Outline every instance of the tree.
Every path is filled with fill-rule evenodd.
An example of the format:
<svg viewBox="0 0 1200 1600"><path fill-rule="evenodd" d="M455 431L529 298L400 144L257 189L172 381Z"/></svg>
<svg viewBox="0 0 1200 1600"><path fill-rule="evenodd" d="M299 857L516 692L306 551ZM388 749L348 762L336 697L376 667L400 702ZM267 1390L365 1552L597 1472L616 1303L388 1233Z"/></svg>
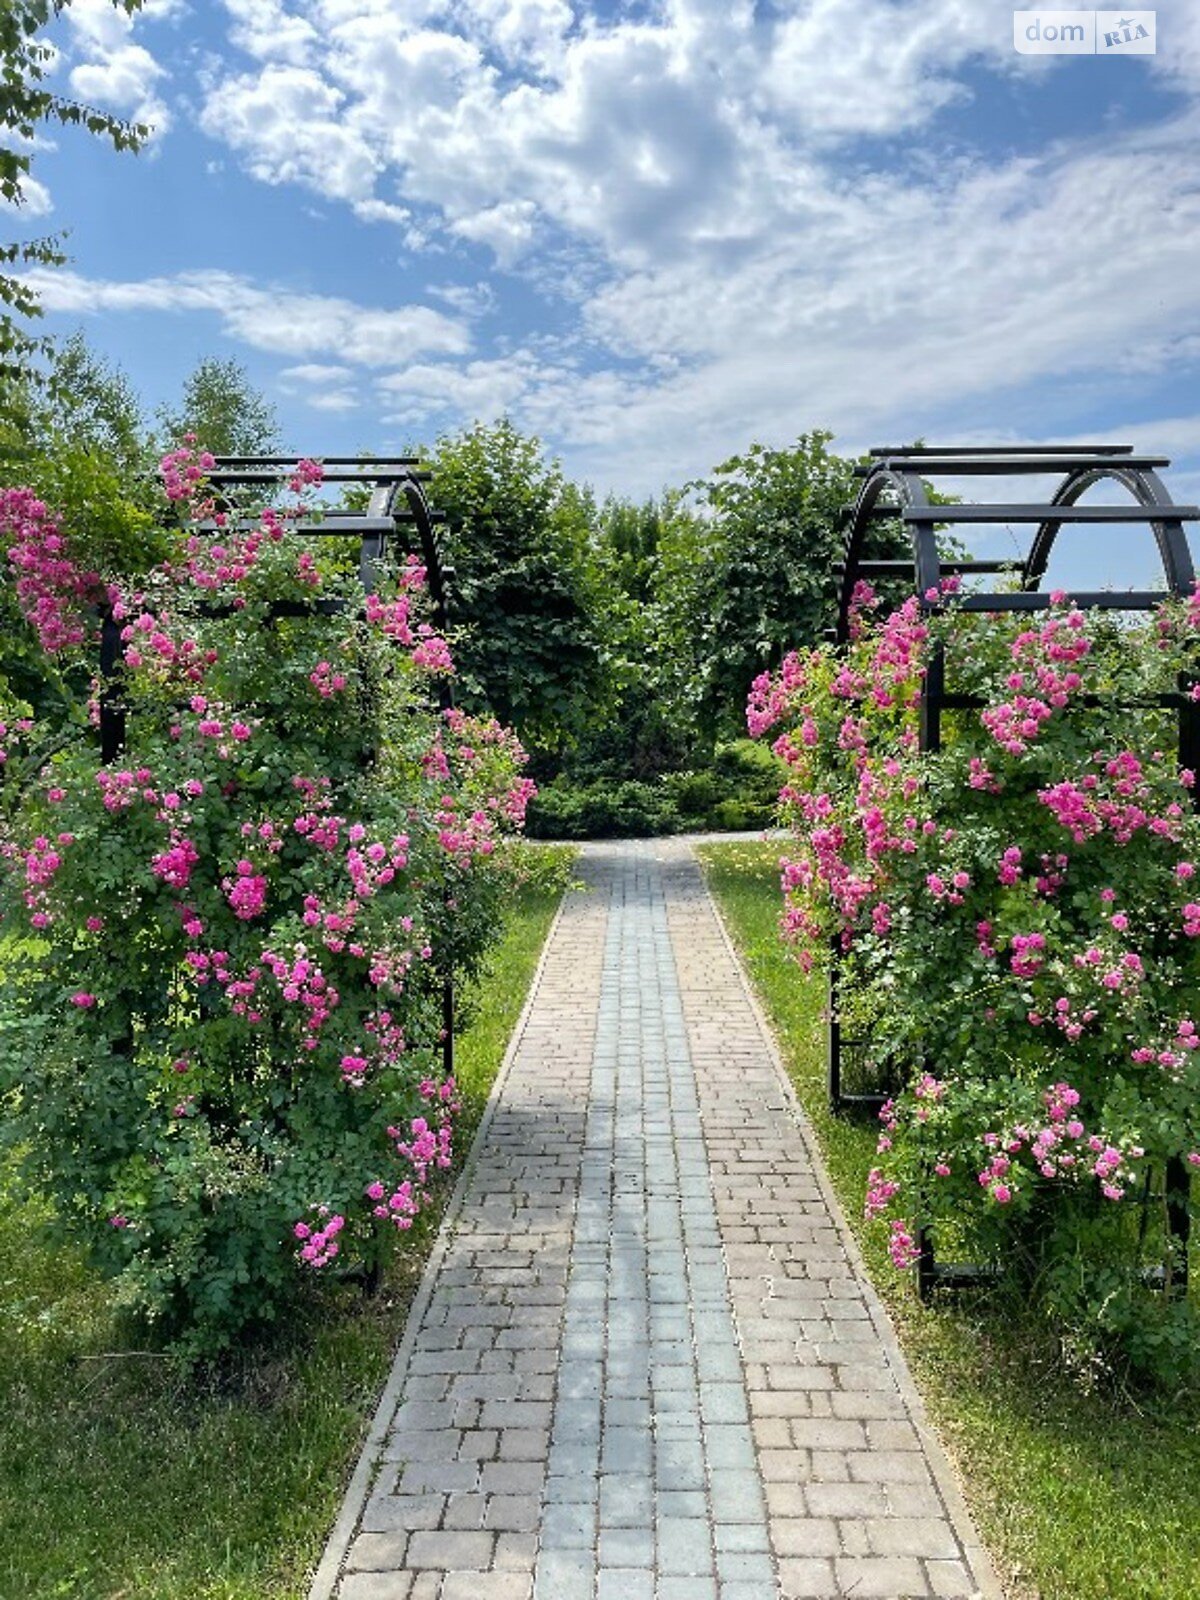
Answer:
<svg viewBox="0 0 1200 1600"><path fill-rule="evenodd" d="M688 673L679 674L681 662L691 658L663 630L664 610L656 601L667 552L679 545L681 525L690 526L696 520L682 504L679 492L669 492L661 498L640 502L609 496L596 516L595 541L606 601L605 632L615 697L603 722L589 730L589 737L573 761L571 768L614 779L651 778L686 765L695 749L694 709L682 692ZM672 587L690 576L685 571L672 574Z"/></svg>
<svg viewBox="0 0 1200 1600"><path fill-rule="evenodd" d="M816 430L803 434L791 449L771 449L757 443L716 468L711 478L691 486L706 528L689 530L696 569L681 586L678 560L660 575L659 594L679 649L690 646L701 725L716 738L745 736L744 707L750 684L758 674L777 665L786 650L815 645L834 621L836 590L833 569L844 553L840 511L856 497L855 461L829 452L830 433ZM896 543L895 525L883 524L870 555L905 555L908 546Z"/></svg>
<svg viewBox="0 0 1200 1600"><path fill-rule="evenodd" d="M540 442L503 420L491 426L479 425L440 440L430 457L432 503L448 517L447 549L454 575L451 597L463 701L487 706L542 756L558 756L579 738L610 689L602 616L604 602L589 542L592 513L585 495L564 480L559 466L545 461Z"/></svg>
<svg viewBox="0 0 1200 1600"><path fill-rule="evenodd" d="M270 401L252 385L244 368L234 359L221 360L210 356L201 360L184 384L180 408L161 407L159 417L170 445L180 445L189 433L195 434L198 447L218 455L267 455L279 450L281 437L276 412Z"/></svg>
<svg viewBox="0 0 1200 1600"><path fill-rule="evenodd" d="M144 125L129 123L87 105L63 97L45 85L57 53L39 36L70 4L72 0L6 0L0 8L0 199L16 208L25 203L38 129L46 122L82 127L88 132L108 139L117 150L138 150L151 130ZM0 269L0 420L19 426L25 414L18 408L27 396L27 380L37 356L46 352L46 342L32 337L22 323L41 314L36 295L20 276ZM58 265L65 259L53 238L0 245L0 268ZM139 10L143 0L111 0L114 8L132 14Z"/></svg>

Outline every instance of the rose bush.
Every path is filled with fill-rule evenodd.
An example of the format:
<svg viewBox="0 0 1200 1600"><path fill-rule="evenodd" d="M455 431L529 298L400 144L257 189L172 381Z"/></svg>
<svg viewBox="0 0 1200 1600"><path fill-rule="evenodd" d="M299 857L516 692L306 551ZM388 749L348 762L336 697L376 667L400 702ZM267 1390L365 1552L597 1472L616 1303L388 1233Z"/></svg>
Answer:
<svg viewBox="0 0 1200 1600"><path fill-rule="evenodd" d="M752 733L769 736L792 772L782 800L796 838L782 866L784 929L805 968L826 962L838 943L848 1029L869 1041L876 1062L899 1065L902 1087L883 1109L878 1161L869 1178L866 1214L888 1219L895 1265L912 1266L926 1226L940 1249L1003 1268L1081 1349L1175 1377L1196 1354L1194 1312L1177 1289L1186 1264L1176 1235L1192 1204L1186 1173L1200 1164L1200 822L1194 809L1195 775L1178 761L1179 715L1194 715L1200 598L1165 606L1142 627L1074 608L1062 595L1042 614L966 613L946 593L934 610L912 601L884 617L865 584L859 587L851 645L787 657L778 673L757 679L747 709ZM943 711L941 749L920 752L917 720L933 652L945 651L946 684L977 696L978 706Z"/></svg>
<svg viewBox="0 0 1200 1600"><path fill-rule="evenodd" d="M454 671L446 641L424 620L424 572L412 557L383 570L374 594L361 591L355 540L302 538L292 528L321 469L304 462L284 497L249 528L198 532L198 521L223 515L205 493L205 459L183 449L164 461L166 492L184 514L169 555L133 584L79 568L50 510L21 490L0 497L0 527L21 605L48 655L97 662L97 602L110 606L120 627L127 740L118 762L102 766L94 737L78 738L46 759L57 739L15 707L4 717L6 770L18 770L3 845L7 980L20 1005L3 1038L4 1136L17 1151L29 1186L52 1197L59 1226L85 1244L130 1307L190 1353L217 1352L246 1326L273 1317L312 1270L369 1272L420 1211L434 1174L451 1160L456 1087L441 1074L442 975L470 971L495 930L502 883L493 856L501 837L519 827L530 791L519 744L497 724L441 709L437 683Z"/></svg>

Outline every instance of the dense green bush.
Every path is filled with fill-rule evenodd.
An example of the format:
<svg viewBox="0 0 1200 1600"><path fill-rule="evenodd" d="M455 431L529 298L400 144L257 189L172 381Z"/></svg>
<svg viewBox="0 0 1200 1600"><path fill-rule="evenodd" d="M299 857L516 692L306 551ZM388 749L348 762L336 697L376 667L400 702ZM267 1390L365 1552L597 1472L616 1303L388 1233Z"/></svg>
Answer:
<svg viewBox="0 0 1200 1600"><path fill-rule="evenodd" d="M528 811L528 830L532 836L551 839L579 839L609 837L643 837L681 832L754 830L773 826L784 768L771 752L745 739L718 748L712 764L707 768L662 774L656 781L627 779L605 775L561 776L541 789Z"/></svg>

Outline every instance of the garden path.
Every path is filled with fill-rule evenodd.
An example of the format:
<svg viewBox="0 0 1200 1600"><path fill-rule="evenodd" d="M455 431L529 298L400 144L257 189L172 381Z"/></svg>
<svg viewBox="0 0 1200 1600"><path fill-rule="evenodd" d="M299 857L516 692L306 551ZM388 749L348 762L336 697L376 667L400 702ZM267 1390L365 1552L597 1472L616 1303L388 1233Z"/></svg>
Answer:
<svg viewBox="0 0 1200 1600"><path fill-rule="evenodd" d="M566 898L466 1172L445 1219L370 1437L312 1590L312 1600L802 1600L817 1597L998 1596L999 1590L831 1191L759 1013L684 841L586 846L578 869L592 891Z"/></svg>

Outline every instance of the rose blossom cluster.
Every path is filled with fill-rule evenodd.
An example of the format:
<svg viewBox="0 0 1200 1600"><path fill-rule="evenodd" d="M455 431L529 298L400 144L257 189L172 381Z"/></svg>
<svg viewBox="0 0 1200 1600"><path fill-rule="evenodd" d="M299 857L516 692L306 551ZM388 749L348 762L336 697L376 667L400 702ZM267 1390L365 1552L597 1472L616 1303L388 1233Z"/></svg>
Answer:
<svg viewBox="0 0 1200 1600"><path fill-rule="evenodd" d="M1092 1191L1113 1205L1143 1195L1147 1172L1200 1150L1200 1036L1178 1000L1200 981L1200 901L1192 885L1200 828L1194 808L1195 775L1178 764L1168 706L1200 644L1200 593L1149 627L1153 650L1137 630L1087 616L1059 595L1035 626L1006 614L924 613L916 600L883 618L866 586L856 598L850 646L793 655L753 684L746 715L752 734L769 737L790 771L780 800L794 833L780 866L785 905L781 925L803 967L824 967L834 944L849 957L840 988L845 1017L861 1009L882 1053L911 1064L908 1084L889 1106L865 1197L868 1216L893 1215L893 1260L911 1263L916 1223L1021 1215L1049 1189ZM943 713L941 748L920 751L919 719L929 651L944 650L950 688L962 674L979 705Z"/></svg>

